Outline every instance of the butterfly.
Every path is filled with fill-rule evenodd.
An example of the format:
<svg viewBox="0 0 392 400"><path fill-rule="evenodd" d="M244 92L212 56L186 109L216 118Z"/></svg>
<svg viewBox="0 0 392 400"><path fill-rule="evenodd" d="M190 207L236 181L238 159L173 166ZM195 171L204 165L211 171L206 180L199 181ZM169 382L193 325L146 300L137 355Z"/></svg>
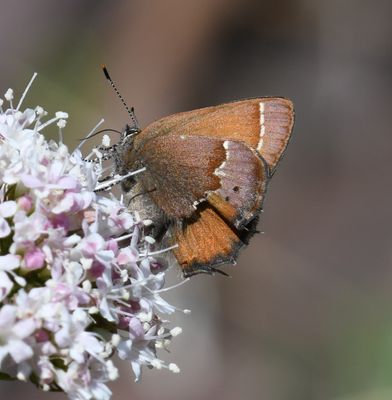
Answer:
<svg viewBox="0 0 392 400"><path fill-rule="evenodd" d="M216 267L222 264L235 263L240 249L244 247L255 232L258 216L261 211L268 184L289 142L294 122L293 103L288 99L280 97L262 97L242 100L175 114L162 118L143 129L139 128L133 110L129 110L133 125L127 125L121 140L112 150L117 173L122 175L145 166L145 171L128 179L122 186L128 194L130 208L144 212L154 223L154 233L170 245L177 245L173 253L185 277L201 273L223 272ZM124 103L108 73L104 67L105 74Z"/></svg>

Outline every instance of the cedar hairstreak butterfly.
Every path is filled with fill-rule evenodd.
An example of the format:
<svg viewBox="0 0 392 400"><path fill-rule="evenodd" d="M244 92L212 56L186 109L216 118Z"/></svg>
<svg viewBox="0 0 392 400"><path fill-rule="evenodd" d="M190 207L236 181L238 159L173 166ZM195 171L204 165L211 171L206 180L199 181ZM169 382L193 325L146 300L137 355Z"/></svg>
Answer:
<svg viewBox="0 0 392 400"><path fill-rule="evenodd" d="M153 220L154 233L170 245L178 244L173 252L184 275L189 276L200 273L223 272L215 268L221 264L234 263L240 250L256 231L256 225L266 192L266 188L288 144L294 121L293 103L288 99L280 97L264 97L247 99L175 114L162 118L143 129L139 128L133 109L129 109L117 89L107 70L104 66L104 73L130 114L131 122L126 127L119 142L110 149L110 156L115 162L116 173L124 175L133 170L145 167L145 171L122 182L123 188L128 194L130 208L144 210L147 216Z"/></svg>

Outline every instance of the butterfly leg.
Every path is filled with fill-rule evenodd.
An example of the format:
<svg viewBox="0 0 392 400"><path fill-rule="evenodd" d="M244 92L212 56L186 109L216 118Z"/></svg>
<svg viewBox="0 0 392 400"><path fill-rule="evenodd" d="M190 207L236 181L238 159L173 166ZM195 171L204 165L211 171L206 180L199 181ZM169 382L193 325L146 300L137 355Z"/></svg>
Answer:
<svg viewBox="0 0 392 400"><path fill-rule="evenodd" d="M100 157L96 157L92 159L88 159L84 158L83 161L93 163L98 163L103 160L103 161L110 160L114 158L115 158L116 150L116 145L111 146L109 147L105 147L101 145L97 147L94 149L100 153Z"/></svg>
<svg viewBox="0 0 392 400"><path fill-rule="evenodd" d="M101 159L104 160L110 160L114 158L116 153L116 145L114 145L107 147L101 145L96 148L102 155Z"/></svg>
<svg viewBox="0 0 392 400"><path fill-rule="evenodd" d="M98 183L102 183L109 180L114 178L115 175L114 172L112 172L108 175L107 175L103 178L98 179Z"/></svg>

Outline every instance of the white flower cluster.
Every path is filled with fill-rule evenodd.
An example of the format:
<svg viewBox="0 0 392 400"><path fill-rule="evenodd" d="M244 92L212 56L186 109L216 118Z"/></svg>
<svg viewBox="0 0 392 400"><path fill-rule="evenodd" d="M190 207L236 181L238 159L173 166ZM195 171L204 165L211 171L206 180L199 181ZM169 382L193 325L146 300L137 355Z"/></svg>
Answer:
<svg viewBox="0 0 392 400"><path fill-rule="evenodd" d="M174 372L180 372L176 364L166 364L157 357L156 349L167 347L173 337L182 332L180 328L168 329L160 314L171 314L176 309L160 297L165 281L165 267L150 250L152 238L144 235L143 228L147 223L128 211L121 201L111 195L105 196L95 191L103 169L100 163L85 162L78 149L71 154L63 143L47 142L40 132L56 122L61 136L68 114L59 111L54 118L43 122L47 114L41 107L20 111L23 95L17 107L13 107L13 92L9 89L0 101L0 377L30 381L44 390L62 390L72 399L110 399L111 393L105 382L117 379L118 372L111 358L116 354L122 359L129 361L138 381L142 366L168 369Z"/></svg>

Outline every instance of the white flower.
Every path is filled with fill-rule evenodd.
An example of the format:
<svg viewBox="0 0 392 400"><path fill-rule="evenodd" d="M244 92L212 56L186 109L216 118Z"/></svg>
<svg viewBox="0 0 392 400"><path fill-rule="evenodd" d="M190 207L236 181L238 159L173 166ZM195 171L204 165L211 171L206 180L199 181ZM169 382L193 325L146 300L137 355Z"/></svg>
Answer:
<svg viewBox="0 0 392 400"><path fill-rule="evenodd" d="M170 288L165 287L165 265L149 255L152 245L159 246L152 237L143 237L143 229L151 223L129 212L122 202L111 194L107 195L96 191L114 182L120 182L123 177L117 177L102 184L102 157L95 162L86 162L78 148L71 155L62 141L62 133L68 114L60 111L51 119L44 121L47 114L41 107L19 111L26 91L15 110L12 104L13 92L9 89L4 97L11 104L5 112L0 108L0 371L22 380L31 380L45 391L61 388L72 400L108 400L112 395L105 383L118 378L118 371L110 357L114 354L129 362L138 381L143 366L179 372L178 367L172 363L167 364L158 358L157 350L166 347L182 329L164 327L160 316L170 314L177 309L162 299L161 294ZM42 133L48 126L57 124L61 142L46 141ZM86 157L101 156L97 150ZM106 137L104 145L109 143Z"/></svg>
<svg viewBox="0 0 392 400"><path fill-rule="evenodd" d="M80 364L73 362L68 366L67 371L59 370L61 369L56 370L56 382L68 395L71 400L109 400L112 394L108 387L103 383L109 379L106 371L98 361L91 359L89 365L85 364Z"/></svg>
<svg viewBox="0 0 392 400"><path fill-rule="evenodd" d="M5 219L12 217L15 213L17 209L16 203L13 201L6 201L2 203L0 203L0 238L3 238L8 236L11 232L11 230L8 223Z"/></svg>
<svg viewBox="0 0 392 400"><path fill-rule="evenodd" d="M25 283L25 279L16 275L13 271L14 270L19 267L20 263L19 257L15 255L8 254L0 257L0 302L9 294L12 289L14 285L10 279L8 275L11 275L15 280L18 283L23 287Z"/></svg>
<svg viewBox="0 0 392 400"><path fill-rule="evenodd" d="M0 310L0 366L6 356L9 355L15 363L19 363L32 357L33 355L33 348L24 340L27 338L35 331L35 325L31 317L18 322L16 318L17 314L17 307L9 305L4 305Z"/></svg>

